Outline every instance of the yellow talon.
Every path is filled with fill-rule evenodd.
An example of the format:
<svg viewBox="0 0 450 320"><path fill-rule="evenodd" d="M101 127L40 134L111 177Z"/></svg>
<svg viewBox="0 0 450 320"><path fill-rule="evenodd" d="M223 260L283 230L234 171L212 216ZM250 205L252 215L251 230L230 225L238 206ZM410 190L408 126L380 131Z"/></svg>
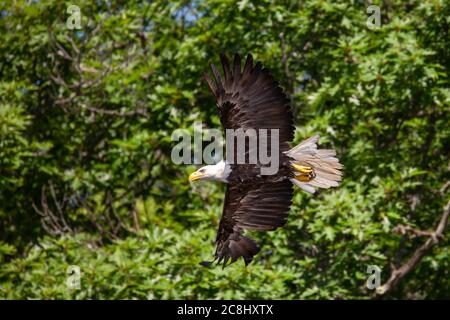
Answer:
<svg viewBox="0 0 450 320"><path fill-rule="evenodd" d="M297 171L304 174L308 174L313 172L313 169L311 167L305 166L294 164L292 164L293 168Z"/></svg>
<svg viewBox="0 0 450 320"><path fill-rule="evenodd" d="M308 175L300 175L295 177L298 181L303 182L308 182L312 180L310 176Z"/></svg>
<svg viewBox="0 0 450 320"><path fill-rule="evenodd" d="M298 181L303 182L308 182L314 179L315 178L315 174L313 169L312 167L300 165L292 163L292 166L296 172L301 173L295 177Z"/></svg>

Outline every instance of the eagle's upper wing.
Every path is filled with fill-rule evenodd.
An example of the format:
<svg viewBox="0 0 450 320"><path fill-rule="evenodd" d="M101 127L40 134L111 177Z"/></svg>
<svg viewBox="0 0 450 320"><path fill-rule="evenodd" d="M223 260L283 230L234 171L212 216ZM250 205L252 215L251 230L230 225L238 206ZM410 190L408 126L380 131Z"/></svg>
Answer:
<svg viewBox="0 0 450 320"><path fill-rule="evenodd" d="M224 266L230 258L232 262L242 256L246 264L250 262L259 249L255 242L251 239L242 235L243 230L273 230L285 224L292 198L292 183L287 179L277 179L277 176L260 176L260 164L233 164L225 197L223 212L216 240L217 246L215 257L220 263L223 259ZM249 54L244 67L241 71L241 60L239 55L235 55L232 69L225 55L221 55L221 60L224 71L223 78L213 63L211 67L214 80L207 74L204 74L210 89L216 98L220 119L224 129L279 129L279 147L280 165L286 157L282 152L287 151L289 147L288 142L293 139L294 130L292 113L289 106L287 97L267 69L263 68L259 62L253 67L253 57ZM244 152L248 153L248 144Z"/></svg>
<svg viewBox="0 0 450 320"><path fill-rule="evenodd" d="M248 55L243 70L241 70L241 60L238 54L235 55L232 69L226 56L221 54L221 62L224 70L223 79L217 68L214 64L210 65L214 76L214 80L206 73L204 75L211 91L215 96L221 122L224 129L247 129L251 128L256 129L279 129L280 151L285 151L288 147L287 142L292 140L295 129L293 125L293 116L289 105L289 101L281 88L267 69L262 67L262 64L258 61L254 67L252 55Z"/></svg>

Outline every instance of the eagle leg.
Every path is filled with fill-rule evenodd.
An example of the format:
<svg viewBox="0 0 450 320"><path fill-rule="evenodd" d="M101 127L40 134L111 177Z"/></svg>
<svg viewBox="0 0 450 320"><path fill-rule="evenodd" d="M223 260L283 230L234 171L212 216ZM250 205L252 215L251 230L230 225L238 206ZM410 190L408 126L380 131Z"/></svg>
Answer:
<svg viewBox="0 0 450 320"><path fill-rule="evenodd" d="M296 173L298 173L295 178L300 181L303 182L308 182L315 178L316 175L312 167L300 165L293 163L291 164L294 169Z"/></svg>

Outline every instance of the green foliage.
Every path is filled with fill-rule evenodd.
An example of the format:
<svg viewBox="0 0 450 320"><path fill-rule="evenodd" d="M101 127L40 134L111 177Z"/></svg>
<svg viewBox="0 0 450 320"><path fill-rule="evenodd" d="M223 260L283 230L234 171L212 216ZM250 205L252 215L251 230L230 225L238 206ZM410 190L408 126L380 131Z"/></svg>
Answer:
<svg viewBox="0 0 450 320"><path fill-rule="evenodd" d="M366 1L218 1L132 1L120 2L80 1L82 30L67 29L67 3L48 0L4 2L0 5L0 271L0 296L7 298L142 298L265 298L269 299L370 298L374 293L365 286L368 265L379 265L385 282L393 265L400 266L425 239L396 233L398 224L425 231L434 228L448 199L450 128L450 40L449 36L450 8L448 1L392 1L381 4L381 27L373 30L367 27ZM172 164L170 134L177 128L191 129L194 121L202 120L210 127L219 127L214 102L201 78L209 60L217 61L219 52L252 54L269 68L291 97L297 125L296 143L316 132L321 135L320 145L335 147L346 169L342 187L311 196L297 191L287 226L275 232L255 234L263 250L247 269L241 261L227 268L206 269L197 264L212 257L224 190L220 185L201 186L193 191L186 178L195 167ZM450 256L448 239L442 240L390 294L389 298L449 298ZM69 265L81 266L81 289L69 289L66 284Z"/></svg>

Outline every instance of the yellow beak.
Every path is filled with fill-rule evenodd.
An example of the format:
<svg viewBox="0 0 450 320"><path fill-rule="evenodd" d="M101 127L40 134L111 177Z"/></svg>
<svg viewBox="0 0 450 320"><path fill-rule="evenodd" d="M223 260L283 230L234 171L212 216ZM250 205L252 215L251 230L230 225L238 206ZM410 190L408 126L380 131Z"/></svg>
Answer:
<svg viewBox="0 0 450 320"><path fill-rule="evenodd" d="M199 179L204 176L204 174L197 171L189 175L189 181L191 182Z"/></svg>

